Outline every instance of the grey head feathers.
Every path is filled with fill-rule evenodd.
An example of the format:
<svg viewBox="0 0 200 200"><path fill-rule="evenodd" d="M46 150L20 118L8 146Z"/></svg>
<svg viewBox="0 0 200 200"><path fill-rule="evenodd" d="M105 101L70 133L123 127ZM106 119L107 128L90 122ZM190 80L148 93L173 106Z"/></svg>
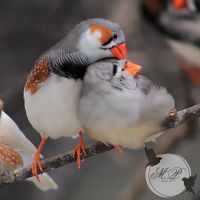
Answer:
<svg viewBox="0 0 200 200"><path fill-rule="evenodd" d="M94 63L88 67L87 72L84 79L87 82L92 82L95 84L98 80L101 81L108 81L110 80L120 72L124 66L126 61L125 59L119 60L107 58L108 59L104 59L95 63Z"/></svg>
<svg viewBox="0 0 200 200"><path fill-rule="evenodd" d="M65 38L64 38L49 50L54 49L63 48L61 49L68 51L66 52L80 51L80 50L77 45L80 38L83 33L86 32L91 24L101 25L106 27L112 30L114 34L115 33L116 33L121 36L118 39L117 43L121 43L125 42L125 37L123 32L119 24L111 22L111 21L101 18L94 18L90 19L87 19L81 22L74 26L74 27Z"/></svg>
<svg viewBox="0 0 200 200"><path fill-rule="evenodd" d="M115 33L120 36L115 39L115 42L119 44L125 42L125 37L123 32L119 25L108 20L100 18L94 18L92 19L88 19L83 21L78 24L70 31L68 35L50 49L41 56L47 58L50 63L50 67L49 68L50 72L57 74L61 76L70 78L71 77L76 79L78 78L83 79L86 69L88 65L95 61L95 58L91 59L88 55L85 55L83 50L82 52L80 48L79 47L79 43L83 34L87 32L91 24L102 25L112 30L113 34ZM111 52L107 56L110 57ZM104 53L102 57L106 56ZM100 53L102 52L96 52L98 53L96 54Z"/></svg>
<svg viewBox="0 0 200 200"><path fill-rule="evenodd" d="M126 62L128 61L125 59L120 60L112 59L105 59L103 60L95 63L89 66L86 73L84 78L84 82L85 90L90 90L94 89L95 90L101 90L106 92L106 91L114 89L115 90L127 90L125 89L131 90L135 89L136 86L134 78L128 73L124 71L123 72Z"/></svg>
<svg viewBox="0 0 200 200"><path fill-rule="evenodd" d="M108 20L100 18L95 18L91 19L87 19L86 22L89 24L95 23L94 24L106 26L108 28L112 30L113 34L115 33L116 34L119 36L116 40L116 43L121 44L119 43L124 43L125 41L125 36L123 31L118 23L114 23Z"/></svg>

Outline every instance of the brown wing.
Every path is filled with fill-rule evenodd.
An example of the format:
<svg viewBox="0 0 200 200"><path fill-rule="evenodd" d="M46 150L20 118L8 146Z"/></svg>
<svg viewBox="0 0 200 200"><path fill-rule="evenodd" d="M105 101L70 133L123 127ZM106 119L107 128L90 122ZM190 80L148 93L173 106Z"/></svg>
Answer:
<svg viewBox="0 0 200 200"><path fill-rule="evenodd" d="M49 63L47 59L43 58L42 57L34 67L33 69L29 75L27 79L27 81L25 87L25 91L30 91L31 95L32 94L36 93L39 88L39 84L43 82L48 78L49 74Z"/></svg>
<svg viewBox="0 0 200 200"><path fill-rule="evenodd" d="M15 169L23 166L23 161L21 155L16 151L10 147L4 144L0 143L0 160L2 164L3 167L6 171L13 170Z"/></svg>

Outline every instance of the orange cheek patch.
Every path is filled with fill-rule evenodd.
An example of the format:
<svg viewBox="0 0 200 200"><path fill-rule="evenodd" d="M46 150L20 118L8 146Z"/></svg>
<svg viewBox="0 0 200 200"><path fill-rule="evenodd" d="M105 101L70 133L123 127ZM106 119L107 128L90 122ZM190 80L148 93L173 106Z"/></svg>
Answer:
<svg viewBox="0 0 200 200"><path fill-rule="evenodd" d="M25 91L30 91L31 95L32 94L36 93L39 88L39 84L43 82L47 79L49 75L49 71L48 68L49 64L47 60L48 59L43 58L39 60L39 61L35 66L29 75L27 79L27 81L25 87Z"/></svg>
<svg viewBox="0 0 200 200"><path fill-rule="evenodd" d="M101 37L100 39L102 44L103 44L109 40L112 36L112 30L110 30L110 29L106 27L101 25L91 24L90 27L90 33L92 34L96 31L100 31L101 33Z"/></svg>
<svg viewBox="0 0 200 200"><path fill-rule="evenodd" d="M18 152L6 145L1 143L0 146L0 159L2 162L3 166L5 170L12 170L23 166L23 161L21 156Z"/></svg>

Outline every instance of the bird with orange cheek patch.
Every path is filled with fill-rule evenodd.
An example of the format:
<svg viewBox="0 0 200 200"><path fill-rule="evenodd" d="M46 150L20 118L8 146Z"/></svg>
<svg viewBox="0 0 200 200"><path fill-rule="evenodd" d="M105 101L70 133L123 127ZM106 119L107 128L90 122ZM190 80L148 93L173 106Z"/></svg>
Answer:
<svg viewBox="0 0 200 200"><path fill-rule="evenodd" d="M200 0L143 0L143 12L145 17L160 31L166 36L168 43L175 53L179 56L181 61L180 63L180 67L187 75L196 85L200 86Z"/></svg>
<svg viewBox="0 0 200 200"><path fill-rule="evenodd" d="M36 149L33 144L29 141L18 127L14 121L3 111L3 105L1 99L0 101L0 171L5 172L6 172L30 165L32 162ZM40 190L45 191L52 189L55 190L59 187L57 185L47 173L43 174L39 175L41 182L36 181L33 177L27 179L27 181L30 181L34 183Z"/></svg>
<svg viewBox="0 0 200 200"><path fill-rule="evenodd" d="M114 57L117 59L122 59L127 57L124 33L118 24L104 19L96 18L83 21L74 27L67 36L50 49L41 55L28 77L24 90L25 109L28 118L33 127L40 133L42 139L34 158L32 170L38 181L37 168L39 166L42 172L42 168L40 162L40 153L48 137L55 139L62 137L75 137L79 132L80 141L76 148L75 148L72 155L77 156L78 169L80 166L80 153L82 152L86 154L84 146L82 131L82 125L77 116L77 105L79 100L82 87L82 81L88 66L89 65L101 59Z"/></svg>

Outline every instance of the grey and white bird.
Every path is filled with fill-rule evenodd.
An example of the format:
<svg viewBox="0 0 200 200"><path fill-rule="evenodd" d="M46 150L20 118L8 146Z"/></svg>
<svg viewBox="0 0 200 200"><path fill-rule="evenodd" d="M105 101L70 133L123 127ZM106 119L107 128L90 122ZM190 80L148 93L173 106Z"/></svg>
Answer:
<svg viewBox="0 0 200 200"><path fill-rule="evenodd" d="M78 108L78 115L88 134L94 139L102 142L106 144L111 144L118 148L120 146L127 148L136 149L144 147L144 142L154 139L160 135L153 136L161 127L161 123L174 107L174 100L164 87L154 85L150 80L143 76L139 75L133 77L128 73L126 72L127 62L126 60L116 61L118 60L104 60L91 65L87 70L84 80L82 94ZM139 71L139 67L135 72Z"/></svg>
<svg viewBox="0 0 200 200"><path fill-rule="evenodd" d="M175 53L181 59L180 66L181 68L196 85L200 85L200 0L143 0L143 12L148 20L165 36L169 45Z"/></svg>
<svg viewBox="0 0 200 200"><path fill-rule="evenodd" d="M8 171L17 169L23 167L25 167L31 164L34 157L34 155L37 149L35 147L25 136L14 121L3 111L1 109L0 124L0 158L1 170L3 170ZM39 175L40 179L40 183L33 177L27 179L27 181L30 181L34 183L37 187L43 191L46 191L51 189L55 191L58 187L57 185L50 176L46 173Z"/></svg>
<svg viewBox="0 0 200 200"><path fill-rule="evenodd" d="M24 96L26 113L29 120L32 125L42 137L42 140L35 155L32 170L37 179L39 180L37 173L37 167L40 166L40 170L42 170L40 163L40 152L45 142L48 137L55 139L62 137L69 137L76 136L79 132L80 141L74 151L74 155L77 154L78 167L80 168L80 153L81 151L86 154L82 136L82 125L77 115L77 106L80 96L82 85L82 81L86 71L87 66L101 59L109 57L114 57L118 59L126 58L127 56L124 33L118 24L104 19L98 19L96 18L83 21L75 26L65 38L43 54L36 63L27 80L24 91Z"/></svg>

